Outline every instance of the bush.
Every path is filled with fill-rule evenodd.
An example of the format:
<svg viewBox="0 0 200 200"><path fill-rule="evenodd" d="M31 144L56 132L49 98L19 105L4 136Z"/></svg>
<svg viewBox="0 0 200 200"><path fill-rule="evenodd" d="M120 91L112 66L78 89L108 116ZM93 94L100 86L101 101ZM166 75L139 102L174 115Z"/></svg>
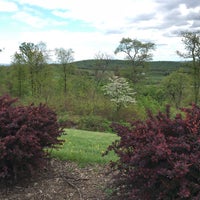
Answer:
<svg viewBox="0 0 200 200"><path fill-rule="evenodd" d="M200 107L193 104L191 108L183 108L179 114L177 114L175 118L170 118L170 110L168 106L165 113L159 112L157 115L153 116L151 112L148 112L148 119L145 121L134 121L129 126L125 126L114 124L114 129L118 134L121 137L119 141L115 141L108 149L107 151L114 150L120 159L111 165L113 170L117 170L118 174L114 177L115 189L121 199L132 199L149 200L156 199L160 200L187 199L191 199L195 200L200 199Z"/></svg>
<svg viewBox="0 0 200 200"><path fill-rule="evenodd" d="M57 118L55 113L50 109L46 106L41 104L36 107L34 105L26 106L14 106L14 103L18 100L12 99L8 96L2 96L0 99L0 180L7 179L16 180L21 177L25 175L31 176L30 175L45 164L45 159L48 154L45 149L54 147L63 142L57 139L58 135L59 137L63 131L62 130L57 122Z"/></svg>
<svg viewBox="0 0 200 200"><path fill-rule="evenodd" d="M58 121L63 128L76 128L78 123L76 119L71 116L69 117L68 115L64 115L60 114L58 118Z"/></svg>
<svg viewBox="0 0 200 200"><path fill-rule="evenodd" d="M88 115L90 116L85 116L80 119L79 125L79 129L81 129L93 131L103 131L110 132L112 131L110 126L111 124L112 123L107 120L99 116Z"/></svg>

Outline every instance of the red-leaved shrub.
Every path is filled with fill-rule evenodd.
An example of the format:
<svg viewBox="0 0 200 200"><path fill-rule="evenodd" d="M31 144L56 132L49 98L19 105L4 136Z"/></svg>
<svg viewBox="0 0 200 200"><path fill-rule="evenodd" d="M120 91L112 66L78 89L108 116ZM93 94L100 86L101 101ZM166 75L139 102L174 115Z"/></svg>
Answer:
<svg viewBox="0 0 200 200"><path fill-rule="evenodd" d="M118 195L119 199L144 200L172 200L185 199L200 200L200 107L193 105L189 108L182 108L180 114L177 114L175 118L170 118L170 109L168 105L165 113L159 112L155 117L149 112L147 121L136 121L131 123L129 127L127 127L115 124L114 129L120 137L120 141L116 141L108 148L108 152L113 149L120 159L112 165L113 170L117 170L118 174L114 178L115 190Z"/></svg>
<svg viewBox="0 0 200 200"><path fill-rule="evenodd" d="M7 179L15 180L25 175L31 174L40 168L44 166L44 161L48 154L46 148L54 147L62 143L58 138L63 132L58 123L56 114L49 108L45 105L33 106L35 105L25 106L14 106L14 104L17 100L6 95L1 97L0 98L0 180Z"/></svg>

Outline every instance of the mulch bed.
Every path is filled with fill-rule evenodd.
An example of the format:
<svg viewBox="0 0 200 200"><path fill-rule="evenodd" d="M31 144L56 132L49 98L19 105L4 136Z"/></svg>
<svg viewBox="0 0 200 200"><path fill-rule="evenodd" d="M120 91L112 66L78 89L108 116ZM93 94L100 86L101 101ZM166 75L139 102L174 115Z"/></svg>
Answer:
<svg viewBox="0 0 200 200"><path fill-rule="evenodd" d="M22 180L17 183L18 184L6 186L2 182L0 185L0 200L104 200L108 199L108 192L105 191L111 180L112 174L109 173L109 165L94 165L83 167L79 166L75 163L67 161L62 161L54 159L49 159L47 168L39 173L34 178Z"/></svg>

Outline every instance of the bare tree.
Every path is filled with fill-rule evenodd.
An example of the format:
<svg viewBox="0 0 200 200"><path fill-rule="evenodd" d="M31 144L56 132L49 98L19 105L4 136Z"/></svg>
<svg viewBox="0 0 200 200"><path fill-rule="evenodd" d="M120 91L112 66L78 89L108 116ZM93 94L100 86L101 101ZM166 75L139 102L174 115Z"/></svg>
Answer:
<svg viewBox="0 0 200 200"><path fill-rule="evenodd" d="M99 51L96 55L95 53L95 63L96 61L95 66L95 76L97 84L98 87L99 84L102 80L104 76L110 62L112 58L109 54L102 52Z"/></svg>

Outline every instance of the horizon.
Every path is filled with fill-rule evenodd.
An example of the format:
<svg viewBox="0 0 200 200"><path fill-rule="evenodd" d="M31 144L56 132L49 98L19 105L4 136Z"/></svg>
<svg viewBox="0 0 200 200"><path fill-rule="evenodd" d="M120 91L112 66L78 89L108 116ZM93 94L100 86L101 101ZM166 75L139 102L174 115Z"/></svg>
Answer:
<svg viewBox="0 0 200 200"><path fill-rule="evenodd" d="M169 60L160 60L154 61L156 60L152 60L150 61L146 61L146 63L157 62L174 62L178 63L185 62L190 62L190 60L175 60L177 61ZM74 61L70 62L73 64L74 63L88 61L93 61L98 60L94 58L92 59L87 59ZM116 59L109 59L109 60L113 61L117 60L115 61L129 61L131 60L120 59L114 58ZM5 66L11 66L12 64L11 62L10 64L4 63L0 63L0 67ZM60 65L60 63L52 62L51 63L47 63L48 65L55 64Z"/></svg>

